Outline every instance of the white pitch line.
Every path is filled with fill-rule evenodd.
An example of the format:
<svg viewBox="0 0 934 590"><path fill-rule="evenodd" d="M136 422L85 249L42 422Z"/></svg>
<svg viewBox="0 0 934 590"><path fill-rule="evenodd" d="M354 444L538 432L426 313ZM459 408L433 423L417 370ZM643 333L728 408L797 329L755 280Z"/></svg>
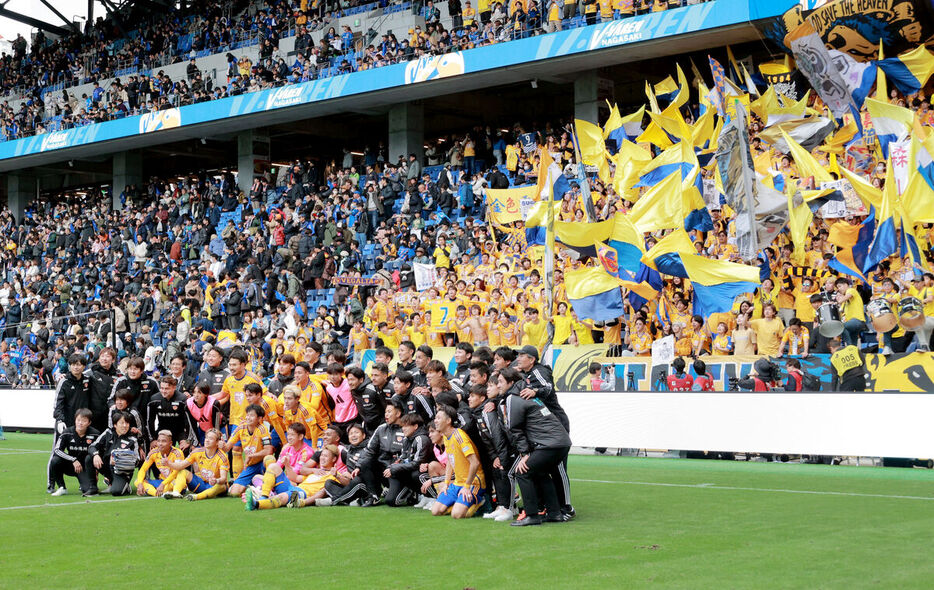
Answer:
<svg viewBox="0 0 934 590"><path fill-rule="evenodd" d="M896 495L862 493L831 491L803 490L723 486L709 483L699 484L684 484L653 482L620 481L585 479L572 478L571 481L579 482L627 485L692 488L714 490L750 491L763 492L837 496L882 498L933 501L934 496L918 496Z"/></svg>
<svg viewBox="0 0 934 590"><path fill-rule="evenodd" d="M39 508L71 506L83 506L89 504L106 503L153 499L147 496L148 497L134 497L94 500L87 500L83 502L50 503L34 505L30 505L6 507L0 507L0 511Z"/></svg>
<svg viewBox="0 0 934 590"><path fill-rule="evenodd" d="M0 446L0 452L7 451L16 451L38 453L51 453L51 449L47 450L29 449Z"/></svg>

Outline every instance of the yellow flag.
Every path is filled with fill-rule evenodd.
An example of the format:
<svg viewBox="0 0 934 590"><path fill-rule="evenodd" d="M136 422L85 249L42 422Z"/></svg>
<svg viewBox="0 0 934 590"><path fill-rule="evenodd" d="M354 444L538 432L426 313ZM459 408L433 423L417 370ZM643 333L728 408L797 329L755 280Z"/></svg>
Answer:
<svg viewBox="0 0 934 590"><path fill-rule="evenodd" d="M607 154L604 141L603 130L598 126L592 123L579 119L575 119L575 127L582 159L584 164L597 166L598 170L598 175L603 182L610 182L609 166L607 160Z"/></svg>
<svg viewBox="0 0 934 590"><path fill-rule="evenodd" d="M645 92L647 97L649 101L651 112L660 113L661 111L659 108L656 97L652 90L651 86L649 84L647 80L645 83Z"/></svg>
<svg viewBox="0 0 934 590"><path fill-rule="evenodd" d="M845 167L841 167L840 171L843 177L847 179L867 209L873 205L877 210L881 207L883 198L882 190L875 187L858 175L852 172Z"/></svg>
<svg viewBox="0 0 934 590"><path fill-rule="evenodd" d="M646 232L664 229L683 227L685 218L684 203L682 190L681 171L677 170L655 185L639 199L629 213L632 222L640 232Z"/></svg>
<svg viewBox="0 0 934 590"><path fill-rule="evenodd" d="M649 151L634 143L624 140L618 151L613 157L616 168L613 178L613 186L616 193L630 201L638 200L638 191L631 188L638 182L640 176L645 168L652 160L652 156Z"/></svg>
<svg viewBox="0 0 934 590"><path fill-rule="evenodd" d="M812 176L818 184L822 182L831 182L833 179L828 171L822 166L817 161L812 155L793 139L782 128L782 135L790 149L790 153L796 164L801 178Z"/></svg>
<svg viewBox="0 0 934 590"><path fill-rule="evenodd" d="M789 194L788 197L789 219L788 225L790 230L792 240L794 244L794 249L792 255L792 261L800 265L805 263L806 239L813 215L807 203L803 202L796 207L793 202L794 196Z"/></svg>
<svg viewBox="0 0 934 590"><path fill-rule="evenodd" d="M876 100L888 102L889 99L885 74L881 67L876 65L877 73L876 83L877 87L875 95ZM879 48L879 54L878 61L882 61L884 59L883 48L883 43L880 37Z"/></svg>

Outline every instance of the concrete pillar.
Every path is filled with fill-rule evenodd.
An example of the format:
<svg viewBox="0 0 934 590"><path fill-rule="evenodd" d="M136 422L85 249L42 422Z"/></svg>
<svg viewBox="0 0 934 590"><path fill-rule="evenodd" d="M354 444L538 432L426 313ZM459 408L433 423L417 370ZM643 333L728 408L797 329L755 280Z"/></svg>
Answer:
<svg viewBox="0 0 934 590"><path fill-rule="evenodd" d="M388 121L388 161L395 163L400 155L404 155L407 161L409 154L414 153L422 164L424 155L424 110L422 105L417 103L404 103L392 107L389 112Z"/></svg>
<svg viewBox="0 0 934 590"><path fill-rule="evenodd" d="M37 180L35 176L23 172L10 174L6 175L7 202L8 206L12 212L17 223L21 223L23 219L23 214L28 204L37 199Z"/></svg>
<svg viewBox="0 0 934 590"><path fill-rule="evenodd" d="M601 125L609 115L609 108L606 101L614 101L613 91L614 87L612 80L600 76L598 70L591 70L581 74L574 82L574 98L575 118Z"/></svg>
<svg viewBox="0 0 934 590"><path fill-rule="evenodd" d="M127 151L114 154L112 164L113 171L112 176L112 206L113 210L120 210L122 207L120 196L128 185L135 185L139 190L143 182L142 167L142 157L140 152L136 151Z"/></svg>
<svg viewBox="0 0 934 590"><path fill-rule="evenodd" d="M597 72L594 70L583 73L574 83L574 118L586 121L599 125L598 114L598 93Z"/></svg>
<svg viewBox="0 0 934 590"><path fill-rule="evenodd" d="M256 129L250 129L242 132L238 135L238 157L237 180L239 188L248 196L254 179L254 178L264 173L269 169L270 157L270 141L268 136L264 131Z"/></svg>

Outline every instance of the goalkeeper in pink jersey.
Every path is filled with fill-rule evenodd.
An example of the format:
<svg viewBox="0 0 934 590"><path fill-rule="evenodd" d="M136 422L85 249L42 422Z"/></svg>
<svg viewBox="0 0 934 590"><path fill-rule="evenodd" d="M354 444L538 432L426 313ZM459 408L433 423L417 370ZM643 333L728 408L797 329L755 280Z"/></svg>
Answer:
<svg viewBox="0 0 934 590"><path fill-rule="evenodd" d="M243 497L247 510L283 507L288 501L290 492L298 489L298 485L305 479L300 473L301 467L312 458L314 451L305 441L306 429L304 424L297 422L289 425L286 432L287 443L280 453L278 460L274 460L272 456L266 456L266 470L264 474L255 476L252 481L253 485L246 490Z"/></svg>

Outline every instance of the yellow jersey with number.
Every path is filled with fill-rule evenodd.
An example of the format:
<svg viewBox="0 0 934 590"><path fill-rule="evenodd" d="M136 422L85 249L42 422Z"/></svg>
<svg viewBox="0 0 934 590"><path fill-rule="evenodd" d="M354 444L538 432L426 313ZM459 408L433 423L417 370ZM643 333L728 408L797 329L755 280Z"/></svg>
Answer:
<svg viewBox="0 0 934 590"><path fill-rule="evenodd" d="M478 466L476 480L468 483L467 479L470 467L467 457L473 455L478 457L476 447L467 434L462 429L454 429L451 435L444 438L445 452L448 458L448 464L454 465L454 478L452 483L463 488L469 484L485 487L485 477L482 466Z"/></svg>

